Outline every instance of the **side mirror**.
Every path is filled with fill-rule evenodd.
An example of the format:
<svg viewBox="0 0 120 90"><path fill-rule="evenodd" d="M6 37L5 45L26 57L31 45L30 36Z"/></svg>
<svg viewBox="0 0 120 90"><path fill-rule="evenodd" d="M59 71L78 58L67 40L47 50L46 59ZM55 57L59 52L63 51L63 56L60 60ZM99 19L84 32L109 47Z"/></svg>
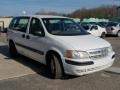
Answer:
<svg viewBox="0 0 120 90"><path fill-rule="evenodd" d="M41 31L36 31L35 30L34 35L42 37L46 36L45 35L45 33Z"/></svg>

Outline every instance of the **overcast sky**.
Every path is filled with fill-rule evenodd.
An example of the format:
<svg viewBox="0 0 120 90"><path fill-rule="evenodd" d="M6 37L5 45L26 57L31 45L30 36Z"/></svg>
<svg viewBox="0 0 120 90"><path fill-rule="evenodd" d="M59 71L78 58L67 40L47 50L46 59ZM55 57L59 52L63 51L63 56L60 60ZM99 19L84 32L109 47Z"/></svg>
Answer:
<svg viewBox="0 0 120 90"><path fill-rule="evenodd" d="M8 16L13 15L13 16L17 15L21 15L24 10L27 11L27 14L33 14L38 11L42 10L49 11L54 11L58 12L69 13L77 9L84 8L82 7L91 8L97 7L103 5L120 5L120 0L0 0L0 16Z"/></svg>

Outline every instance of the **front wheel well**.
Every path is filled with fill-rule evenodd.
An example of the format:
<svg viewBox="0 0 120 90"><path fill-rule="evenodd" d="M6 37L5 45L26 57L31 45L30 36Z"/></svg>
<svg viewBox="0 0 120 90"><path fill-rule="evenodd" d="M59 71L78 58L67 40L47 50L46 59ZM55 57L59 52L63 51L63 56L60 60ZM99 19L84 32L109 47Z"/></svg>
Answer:
<svg viewBox="0 0 120 90"><path fill-rule="evenodd" d="M55 51L51 50L52 51L48 51L46 55L46 59L47 67L50 72L51 77L54 78L61 78L65 75L62 61L61 56L59 55L60 54ZM54 68L53 69L53 67L54 67Z"/></svg>
<svg viewBox="0 0 120 90"><path fill-rule="evenodd" d="M106 34L106 32L102 32L102 34Z"/></svg>
<svg viewBox="0 0 120 90"><path fill-rule="evenodd" d="M48 68L51 71L51 68L50 68L51 67L51 62L55 60L55 61L57 64L55 65L56 75L57 78L61 78L61 74L63 76L66 74L64 73L64 67L63 67L63 63L62 62L61 56L59 55L59 53L56 52L56 51L51 50L47 52L45 59L46 58L46 63ZM55 59L53 60L52 58L53 58L54 55L57 59ZM58 77L57 76L58 76ZM60 77L59 76L60 76Z"/></svg>
<svg viewBox="0 0 120 90"><path fill-rule="evenodd" d="M46 61L46 64L49 64L51 55L54 54L59 58L62 63L62 61L60 55L55 51L53 50L51 50L47 52L45 57Z"/></svg>

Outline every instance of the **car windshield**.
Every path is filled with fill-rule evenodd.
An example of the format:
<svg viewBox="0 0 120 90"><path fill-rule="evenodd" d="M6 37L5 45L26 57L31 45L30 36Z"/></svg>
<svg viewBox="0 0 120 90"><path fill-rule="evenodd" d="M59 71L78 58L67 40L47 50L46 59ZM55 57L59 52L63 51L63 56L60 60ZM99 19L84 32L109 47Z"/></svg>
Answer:
<svg viewBox="0 0 120 90"><path fill-rule="evenodd" d="M89 25L85 24L81 24L81 25L85 30L89 30L90 29Z"/></svg>
<svg viewBox="0 0 120 90"><path fill-rule="evenodd" d="M99 25L102 27L106 27L107 23L108 22L98 22L98 26Z"/></svg>
<svg viewBox="0 0 120 90"><path fill-rule="evenodd" d="M64 18L44 18L42 19L44 24L46 28L49 33L55 35L67 36L82 35L86 35L90 33L88 33L82 28L81 28L79 24L75 23L72 19Z"/></svg>
<svg viewBox="0 0 120 90"><path fill-rule="evenodd" d="M114 22L109 22L107 26L117 26L118 23Z"/></svg>

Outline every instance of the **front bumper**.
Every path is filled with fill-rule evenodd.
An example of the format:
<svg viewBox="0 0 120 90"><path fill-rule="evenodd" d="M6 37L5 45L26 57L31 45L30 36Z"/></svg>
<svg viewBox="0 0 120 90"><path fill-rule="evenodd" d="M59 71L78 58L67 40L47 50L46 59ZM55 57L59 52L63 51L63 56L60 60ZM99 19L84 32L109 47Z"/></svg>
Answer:
<svg viewBox="0 0 120 90"><path fill-rule="evenodd" d="M66 62L64 62L64 69L65 73L72 75L77 75L78 76L88 74L102 70L110 67L110 65L111 67L115 59L115 53L113 53L104 58L97 60L89 60L91 59L87 60L78 60L82 62L77 65L75 65L76 63L75 64L71 64ZM86 62L88 63L85 63ZM89 63L90 62L92 63Z"/></svg>

